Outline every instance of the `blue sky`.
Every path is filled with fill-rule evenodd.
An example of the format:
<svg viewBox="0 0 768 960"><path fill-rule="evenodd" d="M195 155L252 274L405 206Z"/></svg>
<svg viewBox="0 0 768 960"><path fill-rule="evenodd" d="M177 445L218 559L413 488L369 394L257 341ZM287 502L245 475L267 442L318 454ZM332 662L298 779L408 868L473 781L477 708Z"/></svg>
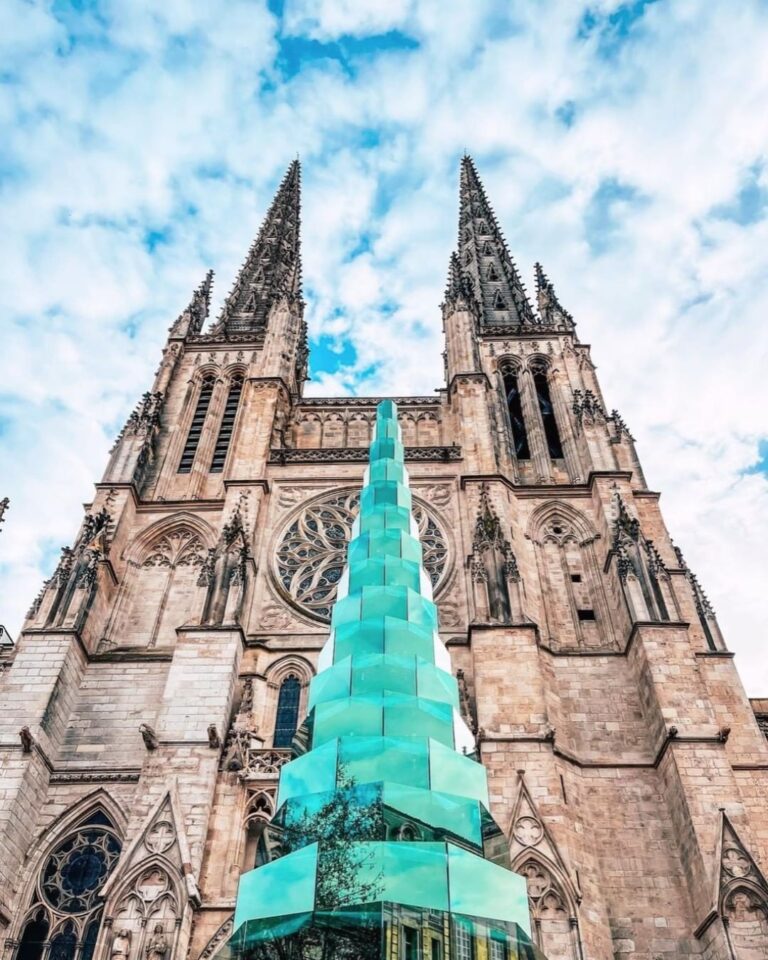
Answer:
<svg viewBox="0 0 768 960"><path fill-rule="evenodd" d="M458 160L466 148L474 156L521 271L532 288L532 264L540 259L593 351L608 404L618 407L632 429L652 488L660 489L667 525L710 594L751 691L768 693L768 664L760 631L768 618L765 547L768 541L767 404L768 305L768 79L763 65L768 36L768 7L760 0L573 0L440 2L436 0L232 0L228 3L5 0L0 9L0 291L4 362L0 394L1 493L13 500L0 536L0 619L14 632L62 544L71 540L118 428L152 377L166 331L210 266L216 271L215 306L222 301L288 162L302 158L304 264L312 353L310 393L429 393L442 382L440 299L456 231Z"/></svg>

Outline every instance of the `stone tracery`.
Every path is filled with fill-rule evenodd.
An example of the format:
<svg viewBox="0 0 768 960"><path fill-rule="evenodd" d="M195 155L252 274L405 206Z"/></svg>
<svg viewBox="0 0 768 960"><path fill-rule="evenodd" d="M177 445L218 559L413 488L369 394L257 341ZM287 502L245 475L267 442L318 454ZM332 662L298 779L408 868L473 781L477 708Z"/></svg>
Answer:
<svg viewBox="0 0 768 960"><path fill-rule="evenodd" d="M344 564L344 554L359 503L359 490L351 489L322 497L308 504L289 524L280 538L275 555L275 570L279 584L292 600L313 617L325 621L330 620L330 612ZM426 506L414 502L414 515L418 523L424 555L424 563L435 588L439 588L444 579L448 557L448 547L445 536L436 518Z"/></svg>

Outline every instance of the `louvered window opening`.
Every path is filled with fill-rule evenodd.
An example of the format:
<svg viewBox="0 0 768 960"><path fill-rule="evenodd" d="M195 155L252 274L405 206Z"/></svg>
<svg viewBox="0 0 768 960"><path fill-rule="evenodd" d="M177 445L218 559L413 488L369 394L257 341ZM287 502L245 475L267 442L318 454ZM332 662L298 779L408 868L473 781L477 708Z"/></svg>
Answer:
<svg viewBox="0 0 768 960"><path fill-rule="evenodd" d="M530 460L530 451L522 407L521 397L516 373L512 370L507 370L503 375L503 380L512 433L514 452L518 460Z"/></svg>
<svg viewBox="0 0 768 960"><path fill-rule="evenodd" d="M223 471L233 433L234 426L243 386L243 379L239 377L233 380L230 387L216 442L211 465L211 472L216 473Z"/></svg>
<svg viewBox="0 0 768 960"><path fill-rule="evenodd" d="M563 451L546 375L544 372L539 372L534 375L534 381L546 439L550 457L554 459L562 459Z"/></svg>
<svg viewBox="0 0 768 960"><path fill-rule="evenodd" d="M212 397L214 382L214 378L210 377L203 380L197 404L178 469L178 473L190 473L201 436L207 413Z"/></svg>

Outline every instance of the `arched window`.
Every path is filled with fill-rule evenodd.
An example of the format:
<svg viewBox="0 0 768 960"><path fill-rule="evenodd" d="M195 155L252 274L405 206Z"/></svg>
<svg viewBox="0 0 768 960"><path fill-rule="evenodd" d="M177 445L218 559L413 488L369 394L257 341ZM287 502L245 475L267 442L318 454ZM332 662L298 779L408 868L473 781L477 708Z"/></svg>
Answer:
<svg viewBox="0 0 768 960"><path fill-rule="evenodd" d="M193 417L178 469L178 473L190 473L201 437L204 423L211 400L216 377L212 374L208 374L202 382L196 408Z"/></svg>
<svg viewBox="0 0 768 960"><path fill-rule="evenodd" d="M28 920L23 929L16 958L16 960L41 960L49 932L49 922L45 909L40 907Z"/></svg>
<svg viewBox="0 0 768 960"><path fill-rule="evenodd" d="M563 455L562 445L550 393L546 370L542 368L538 368L533 371L533 378L543 425L549 454L552 459L561 459Z"/></svg>
<svg viewBox="0 0 768 960"><path fill-rule="evenodd" d="M515 456L520 460L530 460L530 451L526 427L524 420L517 373L516 369L510 365L503 369L502 374L506 401L512 432L512 438Z"/></svg>
<svg viewBox="0 0 768 960"><path fill-rule="evenodd" d="M83 819L55 845L43 863L35 883L31 913L22 929L15 960L74 960L92 960L102 918L103 908L99 893L116 864L121 850L121 844L110 819L102 809L96 809Z"/></svg>
<svg viewBox="0 0 768 960"><path fill-rule="evenodd" d="M232 378L214 450L211 466L211 472L216 473L223 471L233 432L234 425L243 387L243 376L239 374Z"/></svg>
<svg viewBox="0 0 768 960"><path fill-rule="evenodd" d="M77 947L77 935L75 931L74 925L71 921L64 924L51 940L50 948L48 956L48 960L75 960L75 954Z"/></svg>
<svg viewBox="0 0 768 960"><path fill-rule="evenodd" d="M290 747L297 729L301 686L297 676L291 675L284 679L281 685L278 699L275 728L273 742L273 747Z"/></svg>

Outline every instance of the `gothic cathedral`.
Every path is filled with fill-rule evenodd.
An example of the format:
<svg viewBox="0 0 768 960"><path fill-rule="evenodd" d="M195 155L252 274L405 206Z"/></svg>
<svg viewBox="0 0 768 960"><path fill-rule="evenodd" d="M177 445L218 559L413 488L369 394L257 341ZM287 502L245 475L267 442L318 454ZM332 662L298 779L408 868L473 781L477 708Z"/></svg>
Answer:
<svg viewBox="0 0 768 960"><path fill-rule="evenodd" d="M301 287L299 163L292 163L218 318L209 324L210 273L171 328L157 375L121 431L76 538L31 606L18 646L0 654L0 930L6 960L210 960L230 935L239 875L275 856L270 830L278 778L306 709L308 685L324 642L356 510L379 397L305 398L308 348ZM603 400L589 352L539 264L534 305L528 297L471 159L461 163L459 233L444 299L445 385L432 397L396 397L422 550L465 716L488 774L492 810L515 870L526 879L533 937L550 960L765 960L768 956L768 745L747 699L707 597L664 526L655 492L648 490L628 426ZM450 951L455 960L473 960L458 943Z"/></svg>

